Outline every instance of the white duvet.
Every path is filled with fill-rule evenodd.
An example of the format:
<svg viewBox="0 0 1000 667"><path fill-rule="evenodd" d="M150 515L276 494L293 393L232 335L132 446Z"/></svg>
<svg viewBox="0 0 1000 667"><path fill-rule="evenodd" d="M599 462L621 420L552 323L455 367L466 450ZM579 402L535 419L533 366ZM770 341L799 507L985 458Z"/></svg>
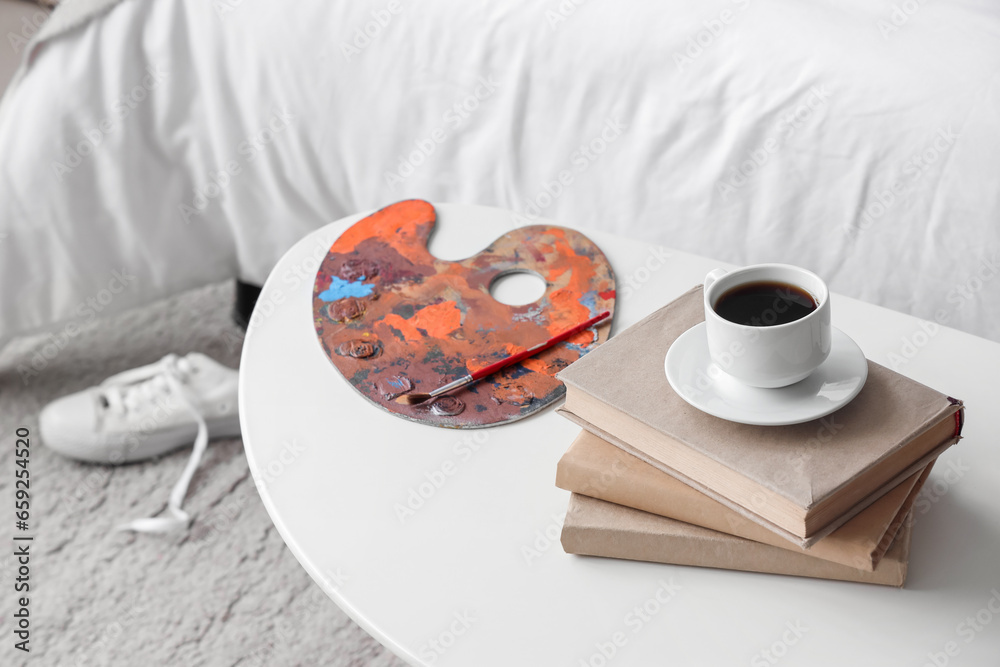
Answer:
<svg viewBox="0 0 1000 667"><path fill-rule="evenodd" d="M1000 341L1000 6L990 2L608 1L330 0L124 0L76 29L41 43L2 110L0 138L0 338L74 319L88 319L232 275L261 284L279 257L303 234L341 216L411 197L499 206L513 211L512 227L543 216L563 223L605 229L731 262L786 261L815 269L836 291Z"/></svg>

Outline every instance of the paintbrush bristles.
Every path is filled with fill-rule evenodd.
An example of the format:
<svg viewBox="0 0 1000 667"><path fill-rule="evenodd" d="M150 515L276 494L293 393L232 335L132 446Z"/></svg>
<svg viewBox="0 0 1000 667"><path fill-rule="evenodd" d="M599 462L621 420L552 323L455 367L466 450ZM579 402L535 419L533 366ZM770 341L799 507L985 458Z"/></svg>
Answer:
<svg viewBox="0 0 1000 667"><path fill-rule="evenodd" d="M406 405L416 405L425 402L431 398L430 394L417 393L419 394L405 394L400 396L395 399L395 402Z"/></svg>

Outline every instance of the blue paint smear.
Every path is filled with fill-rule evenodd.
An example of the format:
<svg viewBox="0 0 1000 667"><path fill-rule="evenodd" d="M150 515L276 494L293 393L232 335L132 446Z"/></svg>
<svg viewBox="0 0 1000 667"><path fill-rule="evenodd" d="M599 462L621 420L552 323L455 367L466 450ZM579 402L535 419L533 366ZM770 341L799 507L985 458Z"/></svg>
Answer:
<svg viewBox="0 0 1000 667"><path fill-rule="evenodd" d="M362 297L370 295L374 289L374 284L363 284L363 278L353 282L346 281L336 276L332 276L329 288L325 291L319 294L320 299L327 302L339 300L348 297Z"/></svg>
<svg viewBox="0 0 1000 667"><path fill-rule="evenodd" d="M510 379L516 379L533 372L519 364L507 367L504 371ZM498 381L493 381L493 386L498 386Z"/></svg>
<svg viewBox="0 0 1000 667"><path fill-rule="evenodd" d="M401 390L406 388L406 382L403 378L397 377L392 377L388 379L387 378L386 383L390 389L395 390Z"/></svg>
<svg viewBox="0 0 1000 667"><path fill-rule="evenodd" d="M582 295L579 302L588 308L592 316L597 314L597 306L596 302L597 294L596 290L591 290Z"/></svg>

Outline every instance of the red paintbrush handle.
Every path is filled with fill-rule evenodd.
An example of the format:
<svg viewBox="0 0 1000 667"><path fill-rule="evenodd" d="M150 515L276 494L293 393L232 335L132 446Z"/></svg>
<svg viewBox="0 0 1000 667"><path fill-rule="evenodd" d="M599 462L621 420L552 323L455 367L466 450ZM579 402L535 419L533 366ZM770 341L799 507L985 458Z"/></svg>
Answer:
<svg viewBox="0 0 1000 667"><path fill-rule="evenodd" d="M494 373L508 366L519 362L555 345L609 317L611 313L607 310L600 314L567 330L560 333L544 342L491 364L471 373L471 377L473 381L481 379Z"/></svg>

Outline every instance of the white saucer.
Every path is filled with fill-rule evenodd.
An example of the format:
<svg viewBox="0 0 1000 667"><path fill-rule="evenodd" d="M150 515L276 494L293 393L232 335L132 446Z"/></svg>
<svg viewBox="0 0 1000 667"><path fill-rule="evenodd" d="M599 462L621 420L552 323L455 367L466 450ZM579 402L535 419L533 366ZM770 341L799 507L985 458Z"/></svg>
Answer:
<svg viewBox="0 0 1000 667"><path fill-rule="evenodd" d="M705 324L701 322L679 336L669 349L665 359L665 372L671 386L686 402L708 414L734 422L755 425L785 425L805 422L828 415L850 402L863 389L868 373L867 360L858 345L848 336L837 328L832 328L832 348L829 357L808 378L789 386L771 389L755 388L744 384L724 372L712 362L709 355Z"/></svg>

